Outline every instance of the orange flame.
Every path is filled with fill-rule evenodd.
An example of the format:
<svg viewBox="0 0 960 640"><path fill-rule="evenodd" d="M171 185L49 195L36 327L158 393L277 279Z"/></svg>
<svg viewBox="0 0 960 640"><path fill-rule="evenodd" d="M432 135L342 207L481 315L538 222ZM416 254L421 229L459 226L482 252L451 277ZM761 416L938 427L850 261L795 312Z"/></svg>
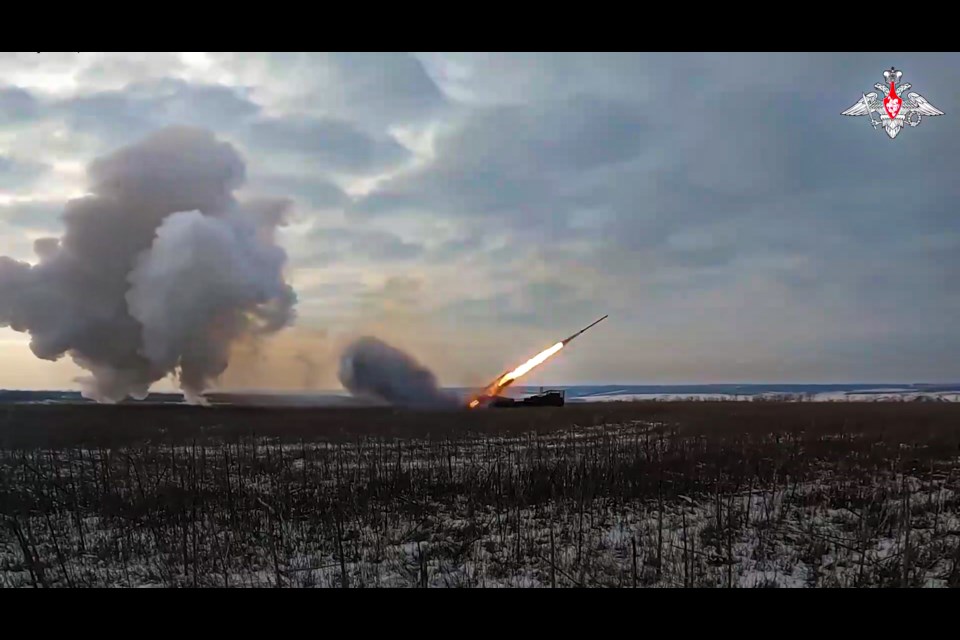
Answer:
<svg viewBox="0 0 960 640"><path fill-rule="evenodd" d="M559 342L542 351L524 363L513 370L505 374L494 383L489 386L483 393L487 396L496 396L504 388L533 369L541 364L562 349L564 346L564 342ZM476 408L480 403L479 398L473 398L469 403L469 408Z"/></svg>
<svg viewBox="0 0 960 640"><path fill-rule="evenodd" d="M549 348L541 352L529 360L512 371L506 374L497 382L496 387L500 388L524 375L534 368L542 363L563 348L564 344L559 342Z"/></svg>

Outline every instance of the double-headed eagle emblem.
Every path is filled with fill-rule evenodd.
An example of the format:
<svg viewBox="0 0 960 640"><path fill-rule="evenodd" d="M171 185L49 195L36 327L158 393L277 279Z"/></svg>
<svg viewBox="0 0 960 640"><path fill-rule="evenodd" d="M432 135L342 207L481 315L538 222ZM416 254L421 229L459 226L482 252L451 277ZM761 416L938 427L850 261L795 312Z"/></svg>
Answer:
<svg viewBox="0 0 960 640"><path fill-rule="evenodd" d="M892 68L883 73L886 84L877 83L874 87L882 93L872 92L866 93L851 107L841 114L847 116L869 116L870 122L874 129L882 127L891 139L895 138L906 124L912 127L918 126L924 116L943 116L943 112L933 106L921 95L915 92L905 93L912 87L908 82L899 85L903 72Z"/></svg>

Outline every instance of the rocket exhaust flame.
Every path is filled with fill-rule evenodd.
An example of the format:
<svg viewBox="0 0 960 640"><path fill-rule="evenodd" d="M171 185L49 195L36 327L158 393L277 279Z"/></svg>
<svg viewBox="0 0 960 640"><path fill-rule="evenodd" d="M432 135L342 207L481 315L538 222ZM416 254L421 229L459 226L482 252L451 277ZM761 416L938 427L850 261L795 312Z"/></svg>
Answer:
<svg viewBox="0 0 960 640"><path fill-rule="evenodd" d="M515 381L535 368L557 353L568 343L609 316L605 315L583 329L567 338L542 351L511 371L505 373L485 388L483 392L469 401L468 407L472 409L480 406L482 397L491 398L496 396Z"/></svg>
<svg viewBox="0 0 960 640"><path fill-rule="evenodd" d="M497 386L502 388L524 375L562 349L565 344L562 342L558 342L549 348L541 352L529 360L512 371L506 374L498 380Z"/></svg>

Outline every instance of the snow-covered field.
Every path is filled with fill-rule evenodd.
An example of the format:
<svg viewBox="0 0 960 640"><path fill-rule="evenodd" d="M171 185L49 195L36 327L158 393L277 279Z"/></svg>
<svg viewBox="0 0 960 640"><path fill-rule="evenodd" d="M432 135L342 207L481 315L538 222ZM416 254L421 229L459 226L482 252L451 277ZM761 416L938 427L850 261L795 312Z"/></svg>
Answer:
<svg viewBox="0 0 960 640"><path fill-rule="evenodd" d="M0 451L0 509L5 525L0 532L0 586L295 586L348 587L782 586L960 586L960 462L955 445L913 444L874 434L686 437L661 425L635 422L544 434L429 440L359 438L352 442L283 442L261 438L197 445L142 444L132 448Z"/></svg>

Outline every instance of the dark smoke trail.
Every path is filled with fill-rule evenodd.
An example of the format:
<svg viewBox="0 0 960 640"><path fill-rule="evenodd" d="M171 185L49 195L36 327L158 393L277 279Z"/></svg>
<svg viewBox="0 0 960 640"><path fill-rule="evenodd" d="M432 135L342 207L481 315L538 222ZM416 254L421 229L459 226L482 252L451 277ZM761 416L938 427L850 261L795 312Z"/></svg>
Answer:
<svg viewBox="0 0 960 640"><path fill-rule="evenodd" d="M453 408L459 406L457 399L438 388L435 376L411 356L373 337L364 337L352 343L343 353L340 364L339 378L344 387L355 396L377 399L399 406L418 408Z"/></svg>
<svg viewBox="0 0 960 640"><path fill-rule="evenodd" d="M245 180L245 163L232 146L216 139L210 131L174 126L95 161L88 168L90 196L69 201L62 216L66 229L61 239L44 238L34 244L39 261L35 266L0 256L0 325L31 334L31 349L38 358L55 360L66 354L92 375L84 383L86 396L104 402L144 397L153 383L173 373L189 401L202 402L201 393L226 369L231 344L242 337L274 332L291 323L296 296L282 276L287 254L274 241L275 228L281 224L289 202L279 199L239 204L232 194Z"/></svg>

